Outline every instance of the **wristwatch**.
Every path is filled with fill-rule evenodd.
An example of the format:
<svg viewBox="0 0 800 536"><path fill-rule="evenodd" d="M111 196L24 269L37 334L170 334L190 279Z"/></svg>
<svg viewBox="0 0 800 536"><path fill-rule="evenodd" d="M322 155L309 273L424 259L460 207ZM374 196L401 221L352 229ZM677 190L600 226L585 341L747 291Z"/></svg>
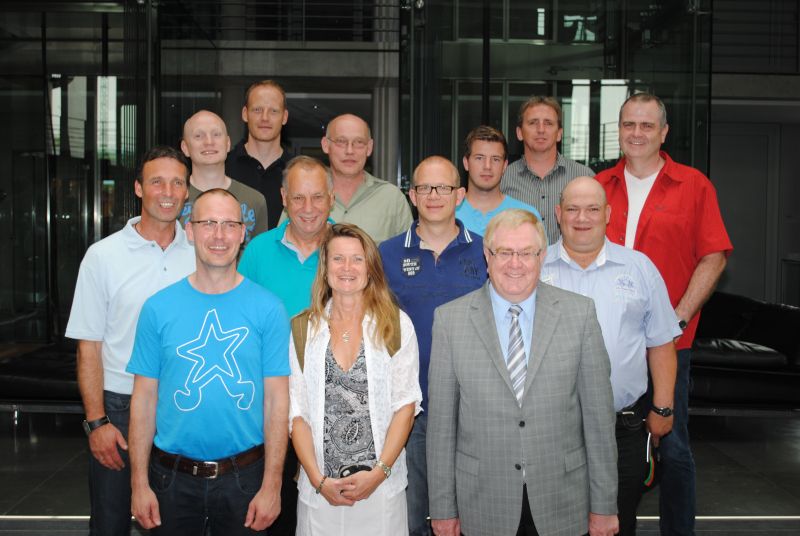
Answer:
<svg viewBox="0 0 800 536"><path fill-rule="evenodd" d="M108 416L104 414L104 416L98 419L90 421L84 420L82 421L83 429L88 437L91 433L91 432L100 427L111 422Z"/></svg>
<svg viewBox="0 0 800 536"><path fill-rule="evenodd" d="M663 417L667 418L673 415L673 409L669 407L664 407L652 406L651 411Z"/></svg>
<svg viewBox="0 0 800 536"><path fill-rule="evenodd" d="M683 331L687 328L688 324L688 323L686 320L682 319L680 319L678 323L679 328Z"/></svg>

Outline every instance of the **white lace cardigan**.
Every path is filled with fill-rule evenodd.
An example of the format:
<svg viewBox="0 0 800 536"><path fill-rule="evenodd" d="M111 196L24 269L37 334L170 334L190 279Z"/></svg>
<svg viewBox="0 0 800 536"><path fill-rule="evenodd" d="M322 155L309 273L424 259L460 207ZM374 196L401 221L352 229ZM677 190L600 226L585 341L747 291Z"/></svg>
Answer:
<svg viewBox="0 0 800 536"><path fill-rule="evenodd" d="M401 347L392 358L382 343L378 347L372 342L373 320L366 314L362 324L366 358L370 417L376 456L380 456L388 429L394 413L400 408L411 403L415 404L415 416L421 411L422 394L419 384L419 367L418 344L412 322L404 312L400 310ZM317 464L320 469L324 468L323 457L323 432L325 408L325 355L330 337L328 323L321 323L315 331L309 320L303 370L299 366L293 339L290 339L290 361L291 367L289 424L291 433L292 423L295 417L302 417L311 428ZM390 497L402 492L407 486L407 468L404 448L393 465L391 477L382 484ZM312 507L325 498L315 493L315 486L311 484L305 470L301 469L298 484L299 498Z"/></svg>

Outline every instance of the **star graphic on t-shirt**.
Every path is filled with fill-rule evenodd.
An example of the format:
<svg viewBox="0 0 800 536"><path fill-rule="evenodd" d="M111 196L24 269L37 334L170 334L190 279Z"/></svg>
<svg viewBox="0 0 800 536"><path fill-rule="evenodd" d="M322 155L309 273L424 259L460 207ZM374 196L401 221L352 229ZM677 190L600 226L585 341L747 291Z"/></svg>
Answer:
<svg viewBox="0 0 800 536"><path fill-rule="evenodd" d="M181 411L190 411L196 409L202 401L202 389L215 379L219 379L229 395L237 401L237 408L248 409L252 403L254 396L254 383L243 379L233 352L244 342L249 332L248 328L242 327L224 330L221 325L216 309L212 309L207 312L197 337L177 347L176 352L178 356L192 362L192 367L187 376L183 389L179 389L173 394L176 405Z"/></svg>

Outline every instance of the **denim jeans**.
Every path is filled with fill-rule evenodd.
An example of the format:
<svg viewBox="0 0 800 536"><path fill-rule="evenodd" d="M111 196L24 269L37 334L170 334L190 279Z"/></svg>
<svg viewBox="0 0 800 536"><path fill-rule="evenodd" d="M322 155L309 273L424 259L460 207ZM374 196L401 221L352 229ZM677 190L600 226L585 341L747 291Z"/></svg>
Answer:
<svg viewBox="0 0 800 536"><path fill-rule="evenodd" d="M426 448L427 413L423 412L416 417L413 427L406 445L406 457L408 469L408 479L407 498L409 535L414 536L429 536L431 532L427 519L429 512L427 473Z"/></svg>
<svg viewBox="0 0 800 536"><path fill-rule="evenodd" d="M244 526L249 504L261 486L264 473L264 460L262 459L241 469L237 468L212 480L194 476L171 469L151 460L149 468L149 483L158 500L161 519L161 526L150 531L153 536L200 536L204 535L223 536L266 534L266 530L262 531L254 531Z"/></svg>
<svg viewBox="0 0 800 536"><path fill-rule="evenodd" d="M687 536L694 535L695 514L695 464L690 447L688 428L688 399L690 375L691 349L678 350L678 365L675 391L673 428L670 434L661 439L659 450L661 459L662 478L660 484L660 527L662 536Z"/></svg>
<svg viewBox="0 0 800 536"><path fill-rule="evenodd" d="M130 536L131 530L131 478L128 452L118 449L125 466L121 471L112 470L100 464L90 452L89 473L89 484L91 509L90 524L90 536ZM105 391L104 396L105 411L113 425L118 428L127 441L130 412L130 404L131 396Z"/></svg>

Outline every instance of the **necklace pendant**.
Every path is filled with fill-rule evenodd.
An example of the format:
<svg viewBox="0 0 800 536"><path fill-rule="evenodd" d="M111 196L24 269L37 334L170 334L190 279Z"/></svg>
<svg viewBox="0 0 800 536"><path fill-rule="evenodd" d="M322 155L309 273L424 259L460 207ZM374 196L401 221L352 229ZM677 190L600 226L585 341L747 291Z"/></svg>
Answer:
<svg viewBox="0 0 800 536"><path fill-rule="evenodd" d="M341 337L344 342L347 343L350 341L350 335L349 331L345 330L342 334Z"/></svg>

